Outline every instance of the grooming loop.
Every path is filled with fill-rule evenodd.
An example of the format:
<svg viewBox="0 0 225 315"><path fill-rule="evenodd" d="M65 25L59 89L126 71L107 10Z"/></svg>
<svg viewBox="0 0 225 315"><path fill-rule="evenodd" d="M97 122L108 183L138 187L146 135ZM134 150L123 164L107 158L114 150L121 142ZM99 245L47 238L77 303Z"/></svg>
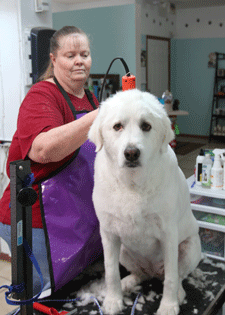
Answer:
<svg viewBox="0 0 225 315"><path fill-rule="evenodd" d="M130 74L129 68L128 67L126 63L122 57L115 57L110 64L103 81L102 87L100 93L99 102L103 101L102 100L102 96L106 81L107 77L108 74L111 67L114 62L114 61L119 59L122 62L126 72L126 75L122 77L122 89L123 91L136 88L135 87L135 76Z"/></svg>

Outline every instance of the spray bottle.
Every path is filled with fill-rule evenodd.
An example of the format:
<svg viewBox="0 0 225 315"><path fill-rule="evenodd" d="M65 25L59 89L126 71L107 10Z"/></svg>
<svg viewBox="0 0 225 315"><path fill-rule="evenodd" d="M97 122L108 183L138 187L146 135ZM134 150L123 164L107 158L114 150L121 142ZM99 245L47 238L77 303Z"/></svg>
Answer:
<svg viewBox="0 0 225 315"><path fill-rule="evenodd" d="M212 164L211 155L207 153L202 163L202 187L207 188L211 188L211 172Z"/></svg>
<svg viewBox="0 0 225 315"><path fill-rule="evenodd" d="M221 164L221 159L219 154L216 154L215 157L212 169L211 170L211 187L212 189L221 190L223 187L223 170Z"/></svg>
<svg viewBox="0 0 225 315"><path fill-rule="evenodd" d="M202 183L202 166L204 158L205 158L203 149L201 149L199 155L197 156L196 163L196 185L200 186Z"/></svg>

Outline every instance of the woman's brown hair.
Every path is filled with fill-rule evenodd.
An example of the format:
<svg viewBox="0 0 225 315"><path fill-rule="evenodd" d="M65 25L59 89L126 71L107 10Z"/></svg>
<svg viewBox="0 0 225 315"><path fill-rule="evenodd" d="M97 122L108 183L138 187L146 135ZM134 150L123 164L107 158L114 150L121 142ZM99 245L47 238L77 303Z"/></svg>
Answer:
<svg viewBox="0 0 225 315"><path fill-rule="evenodd" d="M54 33L50 40L50 48L49 53L52 53L53 55L57 55L57 52L60 47L60 45L59 43L61 38L70 35L74 34L79 34L85 36L88 40L89 41L88 37L85 32L78 28L74 26L64 26L64 27ZM53 77L54 76L53 65L51 59L49 59L48 64L46 70L42 73L38 79L38 81L40 81L48 79Z"/></svg>

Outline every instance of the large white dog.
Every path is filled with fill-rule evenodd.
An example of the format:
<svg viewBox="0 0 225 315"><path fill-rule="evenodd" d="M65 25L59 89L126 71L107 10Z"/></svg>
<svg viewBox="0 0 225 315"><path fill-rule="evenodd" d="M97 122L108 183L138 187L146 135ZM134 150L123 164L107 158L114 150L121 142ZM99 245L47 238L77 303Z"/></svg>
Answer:
<svg viewBox="0 0 225 315"><path fill-rule="evenodd" d="M119 93L102 103L99 113L89 132L89 138L96 146L97 155L95 162L93 201L100 224L100 229L104 251L107 292L104 302L104 309L107 314L115 314L121 311L123 307L123 300L122 291L130 289L150 277L156 276L164 278L163 295L157 315L174 315L179 313L179 306L186 296L181 282L187 275L195 269L201 258L201 249L197 222L192 213L190 206L189 192L185 177L179 167L174 153L168 144L174 137L170 121L161 103L152 94L135 89ZM132 273L120 282L119 261Z"/></svg>

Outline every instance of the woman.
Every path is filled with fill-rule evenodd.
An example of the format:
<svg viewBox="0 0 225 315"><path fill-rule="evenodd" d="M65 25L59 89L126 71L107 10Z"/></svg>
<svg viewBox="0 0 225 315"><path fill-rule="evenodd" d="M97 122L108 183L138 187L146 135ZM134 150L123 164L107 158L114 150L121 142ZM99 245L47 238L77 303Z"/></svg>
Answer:
<svg viewBox="0 0 225 315"><path fill-rule="evenodd" d="M11 142L7 164L7 173L9 177L9 162L21 159L25 160L30 158L31 166L31 171L34 175L35 180L33 187L38 194L41 194L40 186L40 182L47 178L60 169L70 161L77 150L86 142L89 129L98 112L98 102L94 95L89 93L85 92L84 86L90 72L92 62L88 37L82 30L72 26L67 26L54 33L50 43L50 62L47 69L38 82L30 89L21 105L18 116L17 129ZM32 207L33 249L34 254L40 265L44 278L45 289L50 287L49 278L49 273L43 226L43 220L41 216L39 197L36 202ZM0 236L10 245L11 236L10 227L10 183L4 193L0 203ZM35 269L34 274L34 294L36 294L40 288L40 281ZM81 118L74 117L74 108L76 112L86 112Z"/></svg>

